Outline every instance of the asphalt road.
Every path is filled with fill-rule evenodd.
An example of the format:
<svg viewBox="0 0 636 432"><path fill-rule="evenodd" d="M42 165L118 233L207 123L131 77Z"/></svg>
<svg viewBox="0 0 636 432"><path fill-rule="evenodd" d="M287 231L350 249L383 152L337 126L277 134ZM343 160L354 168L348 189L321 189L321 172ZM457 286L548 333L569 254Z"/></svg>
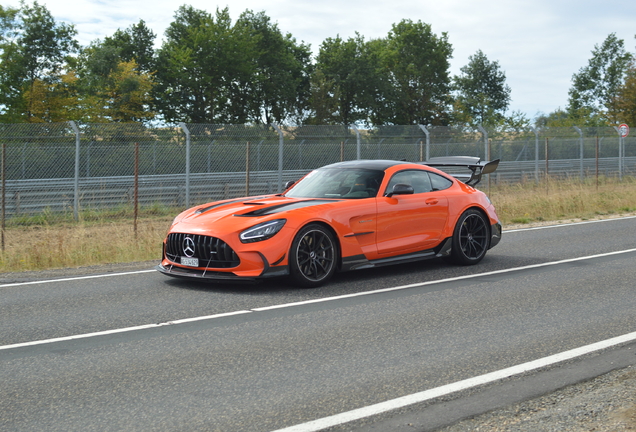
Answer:
<svg viewBox="0 0 636 432"><path fill-rule="evenodd" d="M635 331L636 251L623 252L636 248L636 218L509 232L480 265L467 268L430 261L338 275L327 287L313 290L295 289L280 281L244 285L202 284L168 279L155 272L15 285L5 277L0 288L0 430L95 431L272 431L408 395L509 367ZM6 348L10 345L145 325L149 326L120 332ZM337 430L367 429L387 421L386 415L333 428ZM435 408L435 402L394 413L405 416ZM544 266L540 265L593 255L597 257ZM559 366L534 375L541 377L559 370ZM178 321L198 317L210 318L188 321Z"/></svg>

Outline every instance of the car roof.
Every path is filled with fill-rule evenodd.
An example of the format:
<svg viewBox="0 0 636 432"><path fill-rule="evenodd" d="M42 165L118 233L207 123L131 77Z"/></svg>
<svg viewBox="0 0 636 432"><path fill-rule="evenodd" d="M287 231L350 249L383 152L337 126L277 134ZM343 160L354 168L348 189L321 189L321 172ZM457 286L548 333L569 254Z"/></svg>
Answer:
<svg viewBox="0 0 636 432"><path fill-rule="evenodd" d="M351 160L353 161L348 161L331 164L321 168L332 169L345 169L352 168L363 169L378 170L383 171L393 166L401 164L411 164L410 162L390 160Z"/></svg>

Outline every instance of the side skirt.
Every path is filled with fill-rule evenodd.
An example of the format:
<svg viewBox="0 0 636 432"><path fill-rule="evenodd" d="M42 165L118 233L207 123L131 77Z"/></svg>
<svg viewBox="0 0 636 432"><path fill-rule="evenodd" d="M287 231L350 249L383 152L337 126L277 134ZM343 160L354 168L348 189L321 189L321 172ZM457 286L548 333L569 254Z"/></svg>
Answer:
<svg viewBox="0 0 636 432"><path fill-rule="evenodd" d="M443 241L435 248L425 250L392 257L373 260L369 260L363 255L352 256L343 258L340 271L358 270L384 266L403 263L413 262L422 260L438 258L450 255L452 243L452 238L449 237Z"/></svg>

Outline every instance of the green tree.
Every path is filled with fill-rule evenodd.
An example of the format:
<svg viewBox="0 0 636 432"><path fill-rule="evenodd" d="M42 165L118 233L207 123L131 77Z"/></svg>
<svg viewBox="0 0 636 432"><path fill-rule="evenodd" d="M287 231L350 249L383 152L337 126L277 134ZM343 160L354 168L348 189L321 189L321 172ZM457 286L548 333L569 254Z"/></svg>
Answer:
<svg viewBox="0 0 636 432"><path fill-rule="evenodd" d="M239 87L248 81L255 68L255 64L252 50L246 38L239 37L232 27L228 9L217 10L215 18L205 11L195 9L190 6L180 6L175 15L175 19L165 32L165 40L157 55L156 94L157 108L167 122L224 123L242 124L248 121L247 111L233 108L242 105L245 101L232 97L241 94Z"/></svg>
<svg viewBox="0 0 636 432"><path fill-rule="evenodd" d="M614 119L616 124L627 123L628 125L636 127L636 63L633 62L627 71L625 81L618 89L615 99L611 105L610 118Z"/></svg>
<svg viewBox="0 0 636 432"><path fill-rule="evenodd" d="M153 82L151 74L140 71L134 59L126 62L121 62L117 67L109 76L108 84L103 93L101 100L104 100L104 116L113 121L129 122L136 121L144 121L153 119L155 114L148 108L151 101L151 91L153 86Z"/></svg>
<svg viewBox="0 0 636 432"><path fill-rule="evenodd" d="M104 38L103 47L111 47L118 52L120 61L126 62L135 61L136 66L136 70L147 73L154 72L156 68L154 42L156 38L156 34L150 29L149 29L144 21L140 20L137 24L133 24L128 28L124 30L118 29L112 36Z"/></svg>
<svg viewBox="0 0 636 432"><path fill-rule="evenodd" d="M386 94L380 95L385 106L391 108L377 118L383 123L402 124L430 124L439 125L447 123L450 103L450 89L449 60L452 56L452 47L445 32L438 36L432 32L431 26L420 21L402 20L399 24L394 24L387 38L384 52L381 58L390 84L382 87Z"/></svg>
<svg viewBox="0 0 636 432"><path fill-rule="evenodd" d="M0 49L2 49L3 45L7 40L13 36L13 34L16 30L17 24L16 20L19 13L19 9L15 8L7 7L0 5Z"/></svg>
<svg viewBox="0 0 636 432"><path fill-rule="evenodd" d="M580 126L580 119L572 118L567 111L560 108L558 108L552 112L547 114L541 113L534 119L534 126L539 129L543 129L550 128L554 127L567 128L574 126Z"/></svg>
<svg viewBox="0 0 636 432"><path fill-rule="evenodd" d="M374 91L377 86L376 68L373 59L374 54L369 43L365 42L361 35L357 34L346 41L339 37L326 39L321 45L316 62L316 72L312 80L312 104L313 116L312 123L321 124L341 124L346 126L359 121L368 122L374 102Z"/></svg>
<svg viewBox="0 0 636 432"><path fill-rule="evenodd" d="M569 91L569 99L567 109L570 117L577 119L586 126L597 126L613 122L615 119L609 118L610 112L614 111L612 104L616 99L618 91L623 82L633 56L625 50L623 40L616 37L615 33L611 33L600 46L595 44L592 58L588 61L588 65L580 69L572 78L572 86Z"/></svg>
<svg viewBox="0 0 636 432"><path fill-rule="evenodd" d="M309 46L297 43L290 33L283 35L276 24L271 23L270 18L263 12L256 13L247 10L241 14L234 27L236 37L242 40L241 45L247 47L253 60L251 73L243 76L248 80L236 88L238 94L231 96L232 100L240 100L245 102L240 104L232 104L233 109L246 112L237 113L236 117L246 117L250 122L269 124L273 122L281 123L293 118L297 121L302 121L302 116L306 112L309 93L309 83L311 72L311 52Z"/></svg>
<svg viewBox="0 0 636 432"><path fill-rule="evenodd" d="M148 120L154 118L152 92L154 84L155 63L153 43L155 36L141 21L125 30L117 30L113 36L106 37L103 41L96 40L83 50L77 63L77 72L83 98L84 120L94 122Z"/></svg>
<svg viewBox="0 0 636 432"><path fill-rule="evenodd" d="M506 83L505 73L501 70L497 61L490 61L482 51L478 50L476 54L469 57L469 63L460 69L461 74L454 77L454 89L456 93L456 103L455 108L458 112L460 118L473 125L481 124L486 125L493 125L503 120L505 112L509 106L511 89Z"/></svg>
<svg viewBox="0 0 636 432"><path fill-rule="evenodd" d="M4 106L1 120L14 122L23 121L32 121L31 104L35 99L24 99L27 92L35 93L38 81L49 85L60 81L64 69L72 59L71 55L80 48L75 39L76 31L73 26L56 22L46 7L34 2L31 7L22 3L18 12L2 9L3 34L0 43L0 106Z"/></svg>
<svg viewBox="0 0 636 432"><path fill-rule="evenodd" d="M36 79L29 89L25 91L23 97L30 111L30 115L29 122L62 122L72 120L84 120L86 115L85 108L88 105L82 96L78 84L78 80L74 72L70 71L61 75L59 80L52 82Z"/></svg>

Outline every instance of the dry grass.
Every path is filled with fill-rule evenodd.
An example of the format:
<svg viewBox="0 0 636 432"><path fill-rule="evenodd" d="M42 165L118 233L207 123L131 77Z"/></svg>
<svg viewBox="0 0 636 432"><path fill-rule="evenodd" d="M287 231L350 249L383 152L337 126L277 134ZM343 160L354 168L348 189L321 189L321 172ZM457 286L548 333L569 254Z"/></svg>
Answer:
<svg viewBox="0 0 636 432"><path fill-rule="evenodd" d="M491 188L490 197L504 226L511 224L525 224L534 222L579 219L585 220L605 216L625 214L636 211L636 181L630 177L620 182L615 179L601 178L597 187L596 181L592 179L582 183L577 180L558 181L554 180L537 184L532 183L508 185L503 185Z"/></svg>
<svg viewBox="0 0 636 432"><path fill-rule="evenodd" d="M84 223L56 225L11 227L5 231L5 252L0 255L0 272L9 272L85 266L99 264L154 260L159 260L161 253L161 244L172 219L171 217L141 219L138 224L137 236L135 236L131 219L98 224L92 223Z"/></svg>
<svg viewBox="0 0 636 432"><path fill-rule="evenodd" d="M8 272L76 267L112 263L159 260L162 242L173 216L158 216L146 217L139 220L137 236L134 235L132 221L128 216L116 217L110 217L102 220L76 223L35 223L8 227L5 232L5 252L0 254L0 273ZM523 224L545 221L580 219L584 220L611 215L618 215L636 212L636 181L632 178L624 178L622 182L611 179L601 179L597 188L594 180L583 183L576 181L553 181L537 185L533 183L493 186L490 190L490 196L504 225Z"/></svg>

